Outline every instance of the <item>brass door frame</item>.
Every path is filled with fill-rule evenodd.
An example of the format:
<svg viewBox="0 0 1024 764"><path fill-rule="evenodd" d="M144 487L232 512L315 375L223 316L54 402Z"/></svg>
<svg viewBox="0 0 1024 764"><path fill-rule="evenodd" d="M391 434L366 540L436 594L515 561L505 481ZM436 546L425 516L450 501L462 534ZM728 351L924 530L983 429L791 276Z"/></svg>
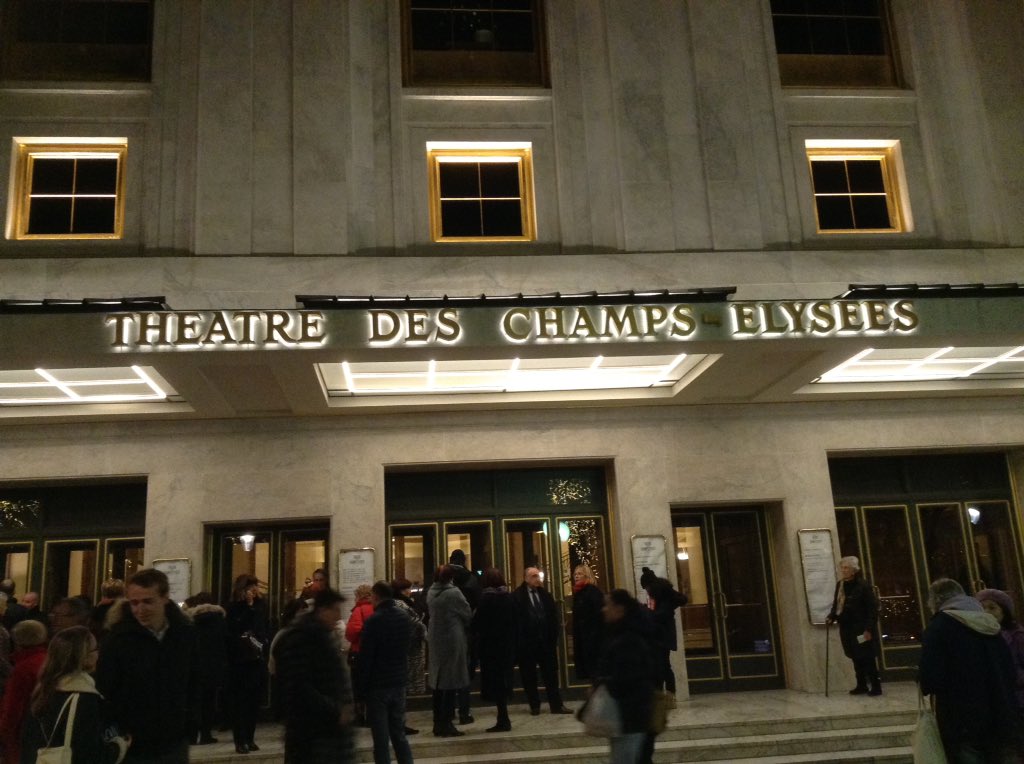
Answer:
<svg viewBox="0 0 1024 764"><path fill-rule="evenodd" d="M112 542L130 542L137 541L141 547L145 546L145 536L129 536L127 537L111 537L103 539L103 560L102 564L103 572L103 576L100 583L102 587L102 581L112 578L121 578L122 576L115 576L108 566L106 562L109 555L109 548Z"/></svg>
<svg viewBox="0 0 1024 764"><path fill-rule="evenodd" d="M35 541L8 541L0 542L0 549L4 549L8 547L27 547L28 555L27 576L25 588L20 594L23 595L27 592L33 591L33 575L35 559ZM15 596L19 596L17 590Z"/></svg>
<svg viewBox="0 0 1024 764"><path fill-rule="evenodd" d="M442 556L440 552L442 543L441 524L436 521L424 521L422 522L408 522L388 523L387 527L386 568L389 581L394 580L395 576L393 548L393 529L400 528L419 528L432 527L434 531L433 536L433 545L434 559L439 565ZM429 576L430 584L425 580L422 585L425 592L433 581L434 570L424 570L425 578Z"/></svg>
<svg viewBox="0 0 1024 764"><path fill-rule="evenodd" d="M40 596L40 609L46 612L53 604L49 597L47 570L51 547L92 544L95 555L93 570L93 590L90 596L92 600L96 602L99 588L101 582L99 574L101 569L100 552L100 537L91 538L70 538L50 539L44 540L42 574L39 592Z"/></svg>
<svg viewBox="0 0 1024 764"><path fill-rule="evenodd" d="M448 530L449 526L468 525L486 525L489 539L492 558L489 565L497 567L498 558L494 535L494 524L493 519L487 518L482 519L450 520L442 521L441 535L438 539L438 544L441 548L442 554L438 559L444 561L438 564L446 564L448 561L447 544Z"/></svg>

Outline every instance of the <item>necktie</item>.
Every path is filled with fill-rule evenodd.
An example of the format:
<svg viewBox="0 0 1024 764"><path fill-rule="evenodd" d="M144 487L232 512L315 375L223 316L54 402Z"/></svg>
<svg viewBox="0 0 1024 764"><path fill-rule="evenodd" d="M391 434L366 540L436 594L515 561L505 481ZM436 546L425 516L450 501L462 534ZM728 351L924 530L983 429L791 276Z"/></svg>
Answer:
<svg viewBox="0 0 1024 764"><path fill-rule="evenodd" d="M532 603L534 608L537 612L542 613L543 611L538 595L535 589L531 589L530 591Z"/></svg>

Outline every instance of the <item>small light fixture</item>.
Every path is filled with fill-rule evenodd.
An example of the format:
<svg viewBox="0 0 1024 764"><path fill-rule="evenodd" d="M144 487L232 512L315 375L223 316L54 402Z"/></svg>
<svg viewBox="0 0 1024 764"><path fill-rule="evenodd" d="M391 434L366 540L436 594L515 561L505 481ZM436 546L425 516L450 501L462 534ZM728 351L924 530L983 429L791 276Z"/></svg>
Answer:
<svg viewBox="0 0 1024 764"><path fill-rule="evenodd" d="M255 536L251 533L241 534L239 538L243 546L243 550L246 552L252 552L253 546L255 540Z"/></svg>
<svg viewBox="0 0 1024 764"><path fill-rule="evenodd" d="M981 511L974 506L967 507L967 512L969 516L970 523L973 525L977 525L981 518Z"/></svg>
<svg viewBox="0 0 1024 764"><path fill-rule="evenodd" d="M684 549L677 553L677 559L681 561L685 561L689 559L689 553Z"/></svg>
<svg viewBox="0 0 1024 764"><path fill-rule="evenodd" d="M570 537L570 529L567 523L563 521L564 522L559 522L558 528L558 532L559 538L563 543L568 541Z"/></svg>

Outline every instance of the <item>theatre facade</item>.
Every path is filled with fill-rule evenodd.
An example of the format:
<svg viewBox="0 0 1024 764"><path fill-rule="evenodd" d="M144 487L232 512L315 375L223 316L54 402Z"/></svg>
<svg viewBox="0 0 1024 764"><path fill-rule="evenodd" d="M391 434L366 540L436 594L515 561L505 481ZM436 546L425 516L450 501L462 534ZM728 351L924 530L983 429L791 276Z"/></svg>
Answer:
<svg viewBox="0 0 1024 764"><path fill-rule="evenodd" d="M571 625L573 567L590 564L600 588L638 590L639 568L650 565L686 594L674 664L681 694L786 687L820 693L826 686L825 616L840 555L857 555L878 594L883 675L908 679L916 668L930 579L950 575L970 591L1001 587L1024 609L1024 545L1019 488L1024 477L1024 158L1020 151L1023 19L1019 6L946 0L839 3L508 0L499 3L371 2L104 3L104 24L83 21L96 2L54 0L45 19L31 0L2 0L0 13L0 176L7 178L5 237L0 242L0 572L50 605L64 595L98 596L101 582L154 564L168 571L176 600L205 589L223 600L240 572L263 580L274 620L320 566L344 592L379 578L405 577L422 589L457 548L477 571L495 565L517 586L526 566L538 565ZM568 627L561 652L563 679L578 688ZM832 642L832 687L852 679Z"/></svg>

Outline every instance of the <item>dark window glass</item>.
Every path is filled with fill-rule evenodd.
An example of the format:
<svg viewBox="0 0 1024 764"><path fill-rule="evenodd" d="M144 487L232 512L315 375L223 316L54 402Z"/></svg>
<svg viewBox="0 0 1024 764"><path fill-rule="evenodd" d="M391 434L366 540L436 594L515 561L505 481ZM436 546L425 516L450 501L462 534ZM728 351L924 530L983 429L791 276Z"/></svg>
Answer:
<svg viewBox="0 0 1024 764"><path fill-rule="evenodd" d="M771 0L771 10L773 15L782 14L804 14L806 11L806 5L804 0Z"/></svg>
<svg viewBox="0 0 1024 764"><path fill-rule="evenodd" d="M806 18L798 17L776 16L773 20L777 52L781 54L807 54L812 53L811 40L808 22Z"/></svg>
<svg viewBox="0 0 1024 764"><path fill-rule="evenodd" d="M811 162L814 191L817 194L849 193L845 164L842 160L826 161L815 161Z"/></svg>
<svg viewBox="0 0 1024 764"><path fill-rule="evenodd" d="M114 159L98 159L77 159L77 169L75 183L75 194L116 194L117 170L118 161Z"/></svg>
<svg viewBox="0 0 1024 764"><path fill-rule="evenodd" d="M844 0L845 14L852 16L879 16L881 12L878 0Z"/></svg>
<svg viewBox="0 0 1024 764"><path fill-rule="evenodd" d="M819 227L822 230L854 230L853 217L850 202L850 197L844 196L825 196L823 197L816 197L815 201L817 206Z"/></svg>
<svg viewBox="0 0 1024 764"><path fill-rule="evenodd" d="M849 190L854 193L885 193L881 162L877 160L847 160L846 165L849 181Z"/></svg>
<svg viewBox="0 0 1024 764"><path fill-rule="evenodd" d="M488 236L521 236L523 232L521 220L520 205L518 201L508 200L510 201L485 201L483 205L483 235Z"/></svg>
<svg viewBox="0 0 1024 764"><path fill-rule="evenodd" d="M847 45L844 20L840 17L822 17L810 17L809 23L811 38L811 46L813 54L834 54L843 55L849 52Z"/></svg>
<svg viewBox="0 0 1024 764"><path fill-rule="evenodd" d="M32 168L32 177L31 194L71 194L73 190L75 159L40 158L34 160Z"/></svg>
<svg viewBox="0 0 1024 764"><path fill-rule="evenodd" d="M106 4L74 2L65 4L61 20L61 30L60 41L65 42L88 44L102 44L106 42Z"/></svg>
<svg viewBox="0 0 1024 764"><path fill-rule="evenodd" d="M53 42L57 40L59 34L61 10L60 3L53 0L37 0L30 11L17 14L17 22L15 34L17 40L25 42Z"/></svg>
<svg viewBox="0 0 1024 764"><path fill-rule="evenodd" d="M151 24L150 9L147 4L129 3L108 3L108 29L109 41L125 44L140 45L149 45Z"/></svg>
<svg viewBox="0 0 1024 764"><path fill-rule="evenodd" d="M28 227L28 233L41 235L54 234L66 234L70 231L72 202L72 198L42 198L33 200L31 204Z"/></svg>
<svg viewBox="0 0 1024 764"><path fill-rule="evenodd" d="M504 13L494 15L494 24L495 46L496 50L515 51L532 51L535 46L533 35L533 22L531 16L525 13Z"/></svg>
<svg viewBox="0 0 1024 764"><path fill-rule="evenodd" d="M109 234L115 232L115 208L116 200L112 198L78 198L75 202L71 233L82 234Z"/></svg>
<svg viewBox="0 0 1024 764"><path fill-rule="evenodd" d="M440 183L440 195L442 199L459 198L480 198L480 188L479 177L480 165L473 163L449 162L443 162L439 164Z"/></svg>
<svg viewBox="0 0 1024 764"><path fill-rule="evenodd" d="M846 23L849 52L854 55L884 55L885 49L883 31L880 19L869 19L849 18Z"/></svg>
<svg viewBox="0 0 1024 764"><path fill-rule="evenodd" d="M481 196L487 198L510 197L516 198L520 197L519 169L517 163L480 164Z"/></svg>
<svg viewBox="0 0 1024 764"><path fill-rule="evenodd" d="M855 225L856 229L887 229L892 227L885 196L853 196L852 200Z"/></svg>
<svg viewBox="0 0 1024 764"><path fill-rule="evenodd" d="M481 206L479 201L441 201L442 227L442 237L478 237L482 235Z"/></svg>

